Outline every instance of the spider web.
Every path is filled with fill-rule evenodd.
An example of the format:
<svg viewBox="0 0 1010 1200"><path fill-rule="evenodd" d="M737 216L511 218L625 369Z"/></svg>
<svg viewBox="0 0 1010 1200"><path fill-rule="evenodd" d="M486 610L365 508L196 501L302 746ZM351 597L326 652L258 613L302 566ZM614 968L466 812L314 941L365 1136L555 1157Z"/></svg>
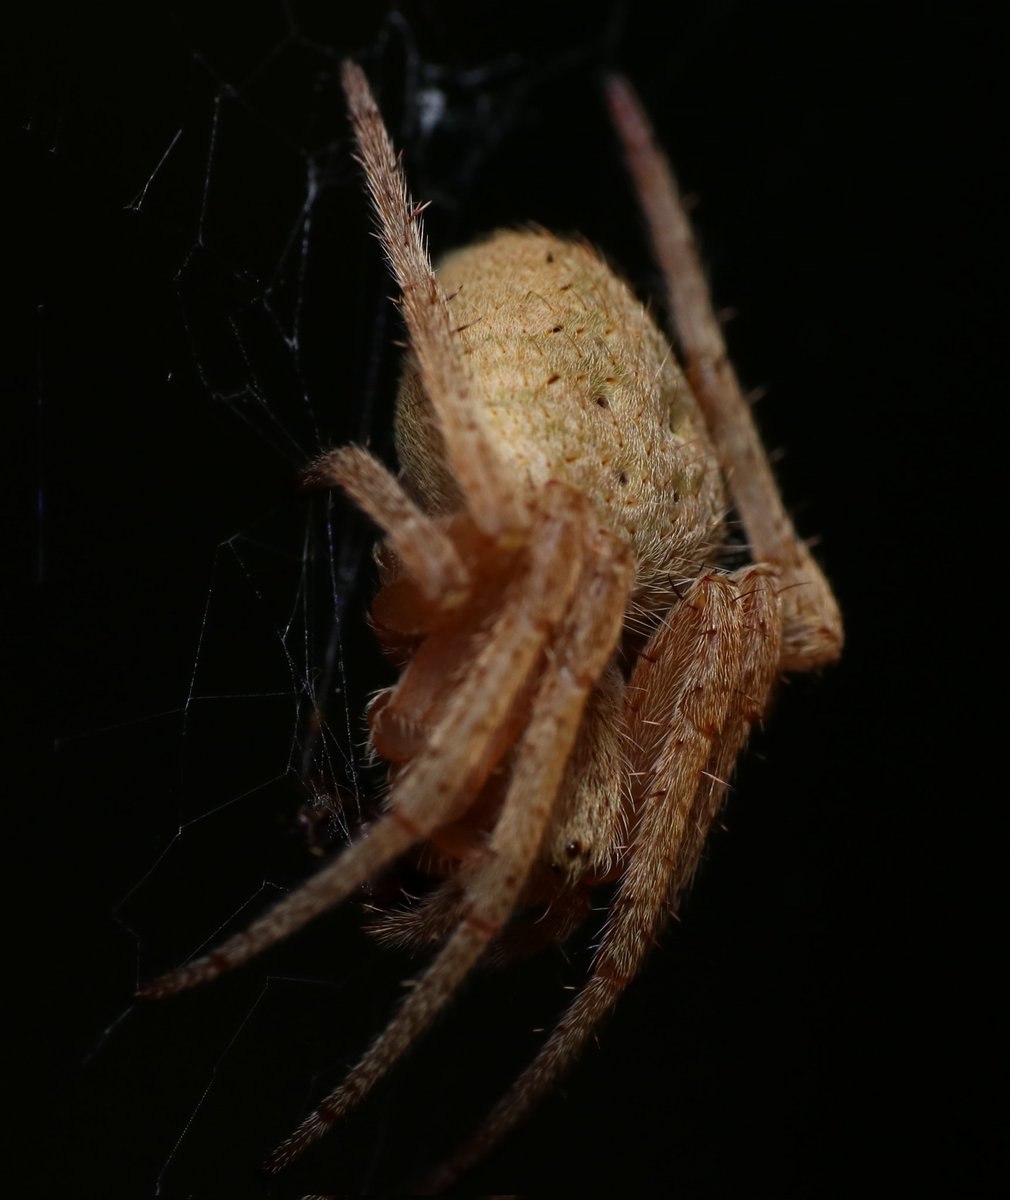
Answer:
<svg viewBox="0 0 1010 1200"><path fill-rule="evenodd" d="M473 1011L436 1030L312 1164L268 1183L251 1169L331 1085L380 1027L412 965L375 950L360 932L360 913L348 904L234 977L161 1006L128 1003L134 986L214 943L305 876L325 850L347 839L382 783L364 758L362 714L369 692L391 678L365 631L372 531L335 496L299 494L298 473L321 450L351 441L367 443L389 462L399 329L348 139L336 67L346 53L364 65L406 164L414 196L434 202L425 216L433 246L446 249L490 228L527 219L589 236L639 283L654 276L629 200L618 230L613 215L619 166L595 98L594 69L617 56L634 6L607 6L607 20L558 42L553 30L482 38L395 6L350 28L344 19L308 20L282 8L240 31L204 23L175 31L185 55L184 85L145 125L145 155L134 155L132 189L122 193L165 328L164 378L127 453L120 496L163 491L124 537L109 618L122 636L87 696L67 705L58 726L65 770L90 781L110 817L89 829L101 875L102 935L87 948L87 972L114 979L116 1001L85 1002L87 1084L75 1084L68 1133L75 1178L102 1179L102 1195L288 1197L315 1190L368 1194L438 1157L529 1056L583 969L567 970L562 958L473 982ZM719 35L718 6L699 5L683 14L695 54ZM482 1071L438 1082L461 1046L480 1049Z"/></svg>

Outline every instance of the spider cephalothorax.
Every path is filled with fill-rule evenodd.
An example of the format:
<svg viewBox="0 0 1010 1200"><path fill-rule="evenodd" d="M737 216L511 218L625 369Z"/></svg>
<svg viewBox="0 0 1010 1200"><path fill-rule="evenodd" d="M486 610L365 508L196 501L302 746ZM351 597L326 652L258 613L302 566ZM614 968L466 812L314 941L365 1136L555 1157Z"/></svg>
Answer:
<svg viewBox="0 0 1010 1200"><path fill-rule="evenodd" d="M376 697L368 714L373 747L391 766L391 787L382 813L367 832L314 877L217 950L154 983L146 994L165 995L213 977L288 935L407 853L434 881L423 901L380 919L377 932L387 941L439 947L384 1031L340 1085L274 1154L272 1169L291 1161L359 1100L430 1022L478 959L534 940L514 914L534 904L548 910L534 937L560 941L583 916L586 888L603 880L616 881L615 902L588 980L537 1057L432 1186L445 1186L514 1125L566 1068L638 968L656 932L681 901L751 725L761 717L779 673L827 664L841 652L841 622L831 591L786 514L728 359L675 184L627 84L612 78L607 95L664 272L685 369L633 294L587 246L539 231L501 232L430 267L415 210L364 75L347 63L343 80L382 240L399 288L411 351L397 405L398 478L361 448L336 450L311 468L314 481L340 485L385 531L379 558L383 582L371 615L381 642L404 669L397 685ZM746 531L753 564L734 571L723 568L723 518L731 501Z"/></svg>

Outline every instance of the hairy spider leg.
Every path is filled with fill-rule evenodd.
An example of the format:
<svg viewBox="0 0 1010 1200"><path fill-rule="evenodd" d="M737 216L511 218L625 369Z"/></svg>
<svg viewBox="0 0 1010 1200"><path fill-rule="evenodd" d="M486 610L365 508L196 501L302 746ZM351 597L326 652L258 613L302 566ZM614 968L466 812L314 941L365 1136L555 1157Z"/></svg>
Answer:
<svg viewBox="0 0 1010 1200"><path fill-rule="evenodd" d="M271 1174L280 1171L329 1130L335 1122L357 1104L439 1013L509 918L540 847L589 694L613 652L621 631L633 574L628 550L613 537L599 533L585 538L580 579L570 611L547 650L546 662L525 732L519 742L503 806L488 847L469 882L456 913L457 928L428 969L418 976L388 1025L343 1081L274 1153L266 1167ZM586 530L590 517L587 504L578 493L570 493Z"/></svg>
<svg viewBox="0 0 1010 1200"><path fill-rule="evenodd" d="M705 842L724 802L732 773L754 725L762 719L782 670L782 605L777 571L763 563L742 568L730 576L737 588L743 623L743 664L739 679L731 694L725 720L695 799L692 817L685 830L677 869L672 876L668 903L671 914L676 913L701 858Z"/></svg>
<svg viewBox="0 0 1010 1200"><path fill-rule="evenodd" d="M675 332L685 357L688 377L707 423L736 508L746 529L753 560L774 564L781 573L784 624L783 665L786 670L807 670L837 661L844 643L840 612L830 586L806 545L800 540L785 509L751 413L743 397L714 310L692 230L669 164L657 144L640 102L627 82L617 76L607 79L606 94L612 118L622 143L657 258L663 271Z"/></svg>
<svg viewBox="0 0 1010 1200"><path fill-rule="evenodd" d="M394 475L363 447L347 446L330 452L313 463L302 477L307 486L340 487L379 527L408 575L428 601L437 603L440 608L456 607L466 599L470 577L457 548L444 524L424 513L408 495Z"/></svg>
<svg viewBox="0 0 1010 1200"><path fill-rule="evenodd" d="M383 244L401 294L402 311L410 338L410 346L444 441L447 461L478 527L489 535L505 535L526 525L527 516L484 427L479 408L472 403L469 373L452 327L447 300L431 266L421 228L420 211L411 200L406 181L364 73L356 64L346 60L341 66L342 81Z"/></svg>
<svg viewBox="0 0 1010 1200"><path fill-rule="evenodd" d="M634 976L694 873L707 832L707 814L725 794L725 780L753 712L762 711L770 688L769 655L777 668L777 600L773 587L754 584L755 568L747 568L740 581L712 575L699 580L653 638L635 669L628 690L628 728L632 745L642 748L634 763L633 788L639 812L625 872L588 982L575 998L537 1056L464 1146L430 1176L422 1194L438 1193L451 1186L525 1116L571 1065L592 1033ZM725 769L720 778L713 778L712 764Z"/></svg>
<svg viewBox="0 0 1010 1200"><path fill-rule="evenodd" d="M516 909L536 907L537 911L509 924L495 940L485 961L499 967L566 940L589 914L591 885L613 878L627 841L627 807L628 783L625 758L620 748L615 762L610 741L600 734L604 724L615 731L617 747L622 747L622 724L626 684L616 657L603 670L584 708L579 731L555 800L549 832L516 903ZM456 926L461 899L476 865L464 859L452 865L450 875L409 907L390 910L376 908L367 931L382 945L416 951L443 943ZM608 791L618 798L617 820L612 812L585 811L585 786L588 779L594 792ZM572 865L572 853L583 849L582 837L588 832L596 853L588 875L580 864L565 872L561 864ZM445 870L447 864L436 859L431 864L434 873ZM579 825L573 824L572 815L581 808Z"/></svg>
<svg viewBox="0 0 1010 1200"><path fill-rule="evenodd" d="M158 979L141 991L143 998L161 998L210 980L259 954L341 900L412 845L433 833L454 811L461 793L468 789L475 763L481 763L554 627L566 610L579 574L581 529L566 513L563 489L551 486L544 491L545 520L528 550L528 568L519 572L507 590L489 636L445 708L422 751L395 781L389 809L366 835L247 928L210 953Z"/></svg>

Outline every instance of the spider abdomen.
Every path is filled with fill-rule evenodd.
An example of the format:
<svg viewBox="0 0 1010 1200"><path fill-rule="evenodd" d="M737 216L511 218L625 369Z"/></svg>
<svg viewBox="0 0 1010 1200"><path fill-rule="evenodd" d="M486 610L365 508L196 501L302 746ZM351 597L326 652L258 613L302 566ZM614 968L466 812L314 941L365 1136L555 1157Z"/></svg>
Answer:
<svg viewBox="0 0 1010 1200"><path fill-rule="evenodd" d="M638 566L639 592L647 596L665 591L658 581L671 575L692 574L720 543L725 501L719 469L695 400L666 340L633 292L588 245L539 231L504 231L451 254L442 262L437 275L447 295L453 327L467 361L474 402L480 405L497 451L514 475L516 490L531 495L552 479L563 481L591 498L602 522L630 544ZM458 507L458 496L416 367L406 369L397 404L397 448L410 487L430 512L448 512Z"/></svg>

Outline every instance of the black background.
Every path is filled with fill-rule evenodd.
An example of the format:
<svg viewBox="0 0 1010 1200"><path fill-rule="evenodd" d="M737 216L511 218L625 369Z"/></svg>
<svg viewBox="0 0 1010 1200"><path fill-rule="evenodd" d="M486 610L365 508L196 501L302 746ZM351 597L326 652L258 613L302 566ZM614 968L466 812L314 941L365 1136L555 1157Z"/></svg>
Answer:
<svg viewBox="0 0 1010 1200"><path fill-rule="evenodd" d="M659 294L627 181L598 99L598 71L616 64L635 82L690 194L718 300L737 310L727 337L745 386L769 386L757 414L802 533L816 537L848 622L846 660L821 678L792 680L749 758L686 912L564 1086L459 1193L839 1196L922 1181L968 1189L983 1170L970 1133L986 1132L975 1105L980 1047L962 1001L981 987L954 904L969 828L992 801L973 686L1000 603L979 598L996 335L987 267L997 248L992 33L968 4L926 21L920 10L726 2L669 4L659 25L649 4L558 6L410 4L350 18L336 5L262 4L238 17L171 5L51 13L11 43L16 126L6 146L14 276L29 324L12 338L17 450L5 476L24 536L9 553L29 604L7 626L15 647L38 640L17 705L30 727L11 755L10 836L24 874L12 887L10 998L27 1004L17 1035L30 1133L11 1160L21 1195L251 1197L394 1192L451 1146L529 1057L584 968L586 947L480 979L363 1109L290 1174L268 1184L253 1167L379 1027L409 965L371 947L352 904L228 980L168 1003L132 1006L134 985L181 959L240 907L295 881L312 866L295 819L307 793L289 756L295 702L276 633L303 580L314 663L332 646L323 502L296 494L297 470L319 447L366 436L387 453L397 333L346 135L334 68L345 53L365 64L440 250L493 226L527 220L589 236L646 293ZM360 741L360 706L384 676L361 617L372 586L364 524L334 509L348 699L327 690L328 716ZM305 275L281 253L305 195L308 151L320 175ZM304 297L297 363L258 299L278 262L277 311ZM416 122L418 87L442 87L447 115L428 137ZM198 703L181 719L199 646L201 694L282 697ZM249 791L220 817L184 824Z"/></svg>

